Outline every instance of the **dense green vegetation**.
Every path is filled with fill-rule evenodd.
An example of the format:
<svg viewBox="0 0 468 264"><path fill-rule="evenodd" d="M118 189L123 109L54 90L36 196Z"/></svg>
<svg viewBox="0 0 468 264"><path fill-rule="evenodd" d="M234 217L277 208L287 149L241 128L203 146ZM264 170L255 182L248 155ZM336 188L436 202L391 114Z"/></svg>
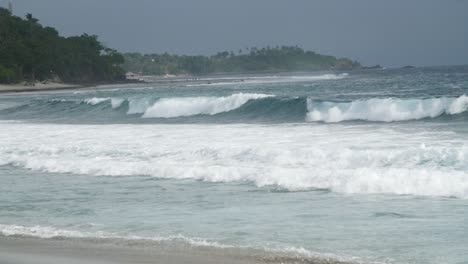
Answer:
<svg viewBox="0 0 468 264"><path fill-rule="evenodd" d="M65 82L78 83L106 82L124 79L124 72L120 66L124 61L123 56L114 50L107 48L98 41L96 36L85 35L65 38L60 36L54 28L44 27L29 13L25 19L11 15L7 9L0 8L0 83L13 83L23 81L33 82L37 80L58 79Z"/></svg>
<svg viewBox="0 0 468 264"><path fill-rule="evenodd" d="M124 54L125 62L122 67L127 71L131 72L154 75L177 74L189 74L196 75L216 73L264 72L285 71L303 71L326 70L347 70L360 67L360 64L345 58L338 59L332 56L321 55L311 51L305 51L298 47L282 46L284 47L249 48L245 50L239 50L236 55L234 52L221 52L212 56L185 56L165 54L154 54L144 55L137 53L130 53Z"/></svg>

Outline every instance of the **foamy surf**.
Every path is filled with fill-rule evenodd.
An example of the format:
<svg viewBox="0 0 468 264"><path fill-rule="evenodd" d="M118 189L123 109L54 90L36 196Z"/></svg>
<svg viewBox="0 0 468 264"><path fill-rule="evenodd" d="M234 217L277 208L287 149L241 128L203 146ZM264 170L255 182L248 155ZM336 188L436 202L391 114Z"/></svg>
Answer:
<svg viewBox="0 0 468 264"><path fill-rule="evenodd" d="M375 121L390 122L398 121L417 120L427 118L434 118L444 114L449 115L454 115L466 112L468 108L468 97L465 95L455 98L450 98L444 97L440 98L418 99L403 99L389 98L381 99L377 98L343 103L325 102L316 102L309 99L307 105L309 112L306 119L309 121L322 121L332 123L353 120Z"/></svg>
<svg viewBox="0 0 468 264"><path fill-rule="evenodd" d="M392 131L383 132L365 127L354 132L344 127L331 131L326 127L294 126L263 127L259 126L177 126L163 125L139 127L125 126L84 126L9 124L0 124L10 129L1 129L1 142L0 165L12 165L38 171L104 176L147 176L178 180L186 179L210 182L243 182L252 183L259 187L276 186L290 191L324 189L340 193L359 194L388 194L468 198L468 179L466 158L468 154L468 141L464 139L451 140L451 135L428 133L422 135ZM354 138L366 131L366 137L359 140ZM7 132L12 130L16 131L14 136ZM295 138L287 137L294 132Z"/></svg>
<svg viewBox="0 0 468 264"><path fill-rule="evenodd" d="M202 246L222 248L234 247L229 245L224 245L215 241L210 241L206 239L194 237L187 237L180 234L171 236L158 236L144 237L136 235L123 235L111 232L100 231L90 232L65 229L48 226L38 226L40 225L32 226L8 225L0 224L0 235L7 236L16 236L33 237L46 239L63 238L100 239L111 239L134 240L149 241L162 242L177 241L189 244L195 246Z"/></svg>
<svg viewBox="0 0 468 264"><path fill-rule="evenodd" d="M114 98L106 98L92 97L94 98L89 98L84 100L83 102L90 105L96 105L100 104L104 102L110 101L113 109L119 108L125 100L126 99Z"/></svg>
<svg viewBox="0 0 468 264"><path fill-rule="evenodd" d="M176 244L182 250L173 255L176 263L192 262L186 252L208 252L210 257L197 263L222 263L211 256L235 252L232 259L239 260L241 256L251 256L252 248L278 249L278 254L260 250L261 263L336 263L336 258L309 258L308 253L356 256L356 263L465 264L468 241L466 230L468 187L467 66L429 69L370 71L357 71L348 76L321 76L331 80L296 80L296 76L255 76L243 82L235 77L164 80L154 84L109 86L104 89L0 95L0 225L0 255L28 248L47 248L53 255L64 243L79 251L76 259L98 250L107 258L121 246L133 253L160 249L165 255ZM216 82L242 82L234 85L216 84ZM185 87L207 83L207 87ZM233 248L212 247L213 243ZM146 263L154 260L150 251ZM100 251L108 246L109 252Z"/></svg>

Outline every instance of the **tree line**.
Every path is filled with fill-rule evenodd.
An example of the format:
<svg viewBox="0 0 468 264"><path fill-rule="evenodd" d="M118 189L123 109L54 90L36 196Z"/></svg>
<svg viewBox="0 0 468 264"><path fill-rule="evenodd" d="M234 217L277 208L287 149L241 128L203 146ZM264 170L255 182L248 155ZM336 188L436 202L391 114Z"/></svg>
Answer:
<svg viewBox="0 0 468 264"><path fill-rule="evenodd" d="M149 54L131 53L121 54L115 50L108 48L98 41L97 36L84 34L80 36L61 37L55 28L42 26L36 18L29 14L24 18L14 16L6 9L0 7L0 83L17 83L23 81L34 83L35 81L52 80L70 83L89 83L121 81L125 79L125 72L132 72L153 75L196 75L224 73L267 72L294 71L336 70L349 70L362 67L359 63L346 58L337 58L333 56L323 55L310 51L306 51L296 46L283 46L258 48L254 47L236 51L224 51L211 56L195 56L163 54Z"/></svg>
<svg viewBox="0 0 468 264"><path fill-rule="evenodd" d="M220 52L212 56L194 56L163 54L151 54L129 53L124 54L125 61L122 67L129 72L154 75L179 75L183 74L198 75L218 73L266 72L291 71L341 70L348 70L362 67L359 63L346 58L337 58L333 56L323 55L310 51L306 51L296 46L277 46L279 47L249 48L244 50L240 50L236 53L232 51Z"/></svg>
<svg viewBox="0 0 468 264"><path fill-rule="evenodd" d="M106 47L98 41L97 36L84 34L80 36L61 37L55 28L42 26L30 13L24 19L13 15L6 9L0 7L0 83L15 83L23 81L33 82L54 79L60 81L72 83L84 83L107 82L125 79L125 72L120 66L124 61L123 55L114 50Z"/></svg>

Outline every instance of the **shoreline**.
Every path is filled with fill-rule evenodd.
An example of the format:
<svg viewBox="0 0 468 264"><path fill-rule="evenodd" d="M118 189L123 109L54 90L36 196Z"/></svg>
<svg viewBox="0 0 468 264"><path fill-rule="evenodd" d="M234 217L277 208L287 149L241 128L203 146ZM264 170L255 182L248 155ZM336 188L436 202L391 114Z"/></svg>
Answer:
<svg viewBox="0 0 468 264"><path fill-rule="evenodd" d="M168 85L181 84L210 85L220 83L242 83L253 78L263 77L267 78L272 77L267 74L273 74L278 77L285 76L283 77L291 76L295 74L299 76L318 76L321 74L339 74L333 71L315 71L311 72L293 71L290 72L282 71L276 72L256 72L234 73L222 73L203 75L176 75L172 76L154 75L140 75L136 77L128 78L124 81L80 84L62 83L50 82L46 83L36 82L34 86L22 84L0 84L0 94L10 93L37 92L44 92L51 91L93 88L101 86L135 84L146 85L157 84Z"/></svg>
<svg viewBox="0 0 468 264"><path fill-rule="evenodd" d="M92 86L80 85L76 84L54 83L43 83L37 82L34 86L21 84L0 84L0 93L18 93L22 92L45 91L58 90L69 89L77 89L89 87L93 87Z"/></svg>
<svg viewBox="0 0 468 264"><path fill-rule="evenodd" d="M280 255L259 250L236 248L218 248L206 246L196 246L185 244L176 244L168 242L154 241L131 241L102 239L64 238L60 237L47 239L33 237L13 236L0 236L0 263L13 264L60 264L64 263L75 264L162 264L170 263L179 264L189 263L194 264L272 264L286 263L295 264L345 264L345 262L324 258L313 258L294 256Z"/></svg>
<svg viewBox="0 0 468 264"><path fill-rule="evenodd" d="M48 91L83 89L97 87L103 85L111 85L134 84L144 84L145 82L138 81L134 80L126 80L128 81L105 83L97 83L81 84L59 83L51 82L45 83L37 82L34 86L22 84L0 84L0 94L9 93L37 92Z"/></svg>
<svg viewBox="0 0 468 264"><path fill-rule="evenodd" d="M242 258L231 256L227 254L207 254L201 251L197 252L193 248L189 247L179 249L170 247L171 246L155 243L151 243L147 245L143 245L137 242L134 243L130 242L110 243L105 241L95 240L57 238L55 239L45 239L30 237L8 237L0 236L0 263L17 264L60 264L64 263L77 264L109 264L113 263L122 264L148 264L152 263L157 264L173 263L214 264L222 263L231 264L239 264L244 263L259 264L265 262L251 258Z"/></svg>

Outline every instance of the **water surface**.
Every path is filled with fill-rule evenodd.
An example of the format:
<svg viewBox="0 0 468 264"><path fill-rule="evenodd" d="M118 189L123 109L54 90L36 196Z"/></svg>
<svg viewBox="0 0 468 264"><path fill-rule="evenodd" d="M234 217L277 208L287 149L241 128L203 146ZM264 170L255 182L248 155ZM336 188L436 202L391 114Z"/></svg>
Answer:
<svg viewBox="0 0 468 264"><path fill-rule="evenodd" d="M439 68L330 73L202 78L194 81L138 85L105 86L98 89L0 95L0 232L4 235L21 235L41 237L102 238L167 241L202 246L266 249L277 254L327 257L363 263L466 263L468 259L468 161L468 67L445 67Z"/></svg>

